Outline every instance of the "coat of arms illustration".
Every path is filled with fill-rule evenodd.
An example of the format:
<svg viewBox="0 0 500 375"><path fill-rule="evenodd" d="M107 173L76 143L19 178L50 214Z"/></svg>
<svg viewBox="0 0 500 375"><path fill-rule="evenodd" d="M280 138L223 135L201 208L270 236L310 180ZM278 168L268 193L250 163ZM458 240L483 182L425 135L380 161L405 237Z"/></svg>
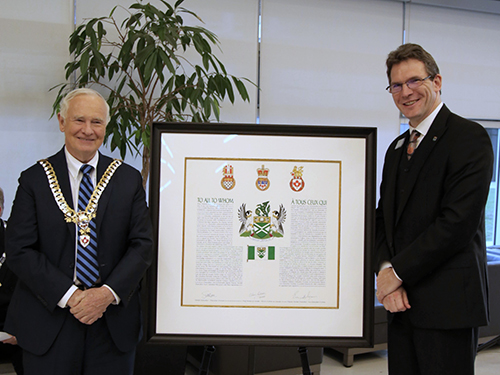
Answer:
<svg viewBox="0 0 500 375"><path fill-rule="evenodd" d="M298 167L298 169L296 165L291 173L292 177L292 178L290 182L290 187L293 191L298 192L299 192L304 189L305 185L305 183L303 179L302 180L303 170L303 166Z"/></svg>
<svg viewBox="0 0 500 375"><path fill-rule="evenodd" d="M262 168L257 169L258 177L256 181L256 185L259 190L264 191L268 189L270 185L270 182L268 177L269 171L269 169L264 167L262 164Z"/></svg>
<svg viewBox="0 0 500 375"><path fill-rule="evenodd" d="M283 205L280 204L279 209L275 210L271 213L270 201L267 201L260 204L258 204L255 210L255 215L253 215L252 211L246 209L246 203L243 203L238 210L238 214L241 225L239 231L240 237L250 237L257 240L265 240L284 236L284 229L283 225L286 218L286 211Z"/></svg>
<svg viewBox="0 0 500 375"><path fill-rule="evenodd" d="M234 188L236 182L234 178L234 171L233 166L228 164L224 167L222 172L224 176L221 181L221 186L226 190L230 190Z"/></svg>

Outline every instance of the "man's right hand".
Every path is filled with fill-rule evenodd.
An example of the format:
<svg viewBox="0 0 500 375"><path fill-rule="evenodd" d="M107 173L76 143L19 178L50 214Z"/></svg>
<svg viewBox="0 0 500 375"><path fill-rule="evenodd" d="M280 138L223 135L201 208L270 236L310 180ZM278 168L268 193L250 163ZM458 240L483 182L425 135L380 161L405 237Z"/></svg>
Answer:
<svg viewBox="0 0 500 375"><path fill-rule="evenodd" d="M1 342L5 344L15 345L19 344L17 342L17 340L15 336L11 336L11 337L2 341Z"/></svg>
<svg viewBox="0 0 500 375"><path fill-rule="evenodd" d="M80 303L84 296L83 291L79 289L77 289L71 296L67 302L67 306L70 308L72 308Z"/></svg>
<svg viewBox="0 0 500 375"><path fill-rule="evenodd" d="M106 286L100 286L102 287L88 289L82 292L82 296L75 297L80 299L76 305L71 307L70 311L74 317L84 324L90 325L102 317L107 308L115 299L115 298L111 291Z"/></svg>
<svg viewBox="0 0 500 375"><path fill-rule="evenodd" d="M382 302L386 310L392 313L401 312L405 311L411 308L406 291L403 287L400 287L385 297Z"/></svg>
<svg viewBox="0 0 500 375"><path fill-rule="evenodd" d="M398 289L402 285L402 281L397 277L392 267L387 267L389 268L385 268L378 273L376 281L377 299L381 304L385 297L389 295Z"/></svg>

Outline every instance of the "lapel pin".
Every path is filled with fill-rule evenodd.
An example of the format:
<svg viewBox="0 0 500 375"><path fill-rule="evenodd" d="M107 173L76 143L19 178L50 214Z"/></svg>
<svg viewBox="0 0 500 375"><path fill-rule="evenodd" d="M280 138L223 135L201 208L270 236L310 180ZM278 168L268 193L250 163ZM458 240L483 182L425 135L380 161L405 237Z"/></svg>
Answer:
<svg viewBox="0 0 500 375"><path fill-rule="evenodd" d="M402 147L405 141L404 137L403 139L400 139L397 143L395 147L395 151L396 150Z"/></svg>
<svg viewBox="0 0 500 375"><path fill-rule="evenodd" d="M434 136L433 139L434 143L437 139L437 136Z"/></svg>

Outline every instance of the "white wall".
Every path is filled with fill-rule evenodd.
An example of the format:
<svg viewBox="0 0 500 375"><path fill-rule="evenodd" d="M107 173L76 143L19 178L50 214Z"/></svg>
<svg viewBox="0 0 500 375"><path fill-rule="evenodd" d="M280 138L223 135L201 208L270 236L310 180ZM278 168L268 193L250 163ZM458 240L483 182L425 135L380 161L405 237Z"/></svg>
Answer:
<svg viewBox="0 0 500 375"><path fill-rule="evenodd" d="M2 218L8 218L12 201L16 190L19 173L31 165L37 160L52 154L62 146L63 139L58 129L56 119L49 120L53 101L57 94L48 90L64 79L64 66L68 59L67 38L72 29L72 2L67 0L46 0L42 2L25 0L14 1L0 0L0 138L1 142L0 151L1 169L0 184L5 194L5 211Z"/></svg>
<svg viewBox="0 0 500 375"><path fill-rule="evenodd" d="M310 125L366 126L378 128L378 143L379 149L378 174L381 174L383 150L398 133L399 112L395 109L391 96L383 90L387 85L385 75L385 61L387 53L402 43L402 4L380 0L309 0L264 0L262 12L261 77L261 123L278 123Z"/></svg>
<svg viewBox="0 0 500 375"><path fill-rule="evenodd" d="M378 164L380 173L386 146L399 133L399 114L385 90L386 84L384 61L387 53L402 43L403 27L403 3L398 1L372 0L262 0L261 84L260 123L273 123L370 126L378 127ZM20 0L14 1L0 0L0 99L1 171L0 186L5 190L6 202L4 218L8 218L17 185L18 174L39 159L54 154L64 143L55 118L49 119L55 94L47 90L64 81L64 66L69 60L68 37L73 29L73 0ZM497 93L500 82L500 15L406 3L407 41L420 43L435 56L444 76L443 100L455 111L467 117L490 119L500 119L500 98ZM249 78L256 83L258 68L258 18L259 0L186 0L183 6L197 13L205 22L204 26L218 35L222 45L221 59L232 74ZM257 91L250 87L252 103L224 104L221 120L229 122L254 123L257 115ZM76 19L79 24L82 19L107 15L118 0L76 0ZM140 161L127 158L129 162L140 168ZM119 0L126 8L133 0Z"/></svg>
<svg viewBox="0 0 500 375"><path fill-rule="evenodd" d="M439 65L443 80L442 100L447 104L450 109L467 118L486 119L500 119L500 15L428 6L413 4L407 4L408 35L408 42L421 44L433 55Z"/></svg>

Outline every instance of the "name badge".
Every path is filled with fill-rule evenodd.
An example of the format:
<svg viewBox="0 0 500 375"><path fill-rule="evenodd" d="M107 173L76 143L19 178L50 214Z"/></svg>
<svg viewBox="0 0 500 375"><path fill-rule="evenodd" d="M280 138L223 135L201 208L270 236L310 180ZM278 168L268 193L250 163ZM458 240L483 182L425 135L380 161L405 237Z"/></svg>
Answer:
<svg viewBox="0 0 500 375"><path fill-rule="evenodd" d="M400 139L397 143L395 147L395 151L396 150L400 148L404 145L405 141L404 137L403 139Z"/></svg>

